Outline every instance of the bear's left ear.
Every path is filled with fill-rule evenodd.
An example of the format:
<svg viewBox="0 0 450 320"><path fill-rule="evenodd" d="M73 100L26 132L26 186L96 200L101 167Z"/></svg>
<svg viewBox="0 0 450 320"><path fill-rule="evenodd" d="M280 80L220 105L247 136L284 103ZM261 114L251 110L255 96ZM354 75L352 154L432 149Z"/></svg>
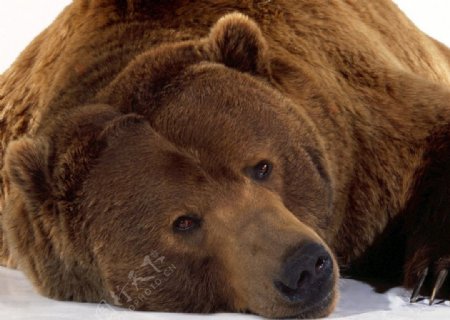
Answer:
<svg viewBox="0 0 450 320"><path fill-rule="evenodd" d="M5 172L11 183L16 186L26 197L28 206L34 209L40 206L50 195L50 190L48 166L49 150L49 144L45 141L41 139L21 138L21 139L10 143L7 149L5 157Z"/></svg>
<svg viewBox="0 0 450 320"><path fill-rule="evenodd" d="M266 76L270 76L270 67L268 55L268 46L260 29L256 23L248 17L240 13L232 13L224 16L218 20L211 30L209 40L214 61L222 63L228 67L253 74Z"/></svg>

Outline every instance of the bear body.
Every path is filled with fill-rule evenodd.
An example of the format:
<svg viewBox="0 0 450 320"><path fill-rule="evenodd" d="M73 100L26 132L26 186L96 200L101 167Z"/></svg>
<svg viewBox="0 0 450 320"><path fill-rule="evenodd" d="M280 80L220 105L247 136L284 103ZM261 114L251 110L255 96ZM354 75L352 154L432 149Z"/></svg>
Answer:
<svg viewBox="0 0 450 320"><path fill-rule="evenodd" d="M0 79L2 193L1 197L0 264L21 268L42 294L55 298L82 301L106 301L134 309L195 312L248 311L270 317L327 315L336 302L337 265L364 268L359 262L371 258L371 248L393 228L401 235L398 271L406 286L413 287L426 266L436 274L450 266L450 249L444 221L449 217L446 180L450 177L450 50L416 29L391 1L354 2L350 1L201 1L75 0L20 56ZM129 284L131 272L149 280L165 270L172 271L155 291L137 302L130 298L146 292L144 287ZM291 267L303 269L315 289L306 295L300 275L290 278ZM309 249L317 255L315 272L302 261ZM317 271L323 268L330 271L327 280ZM159 267L148 258L161 258ZM185 235L193 224L198 230ZM280 291L289 301L278 297Z"/></svg>

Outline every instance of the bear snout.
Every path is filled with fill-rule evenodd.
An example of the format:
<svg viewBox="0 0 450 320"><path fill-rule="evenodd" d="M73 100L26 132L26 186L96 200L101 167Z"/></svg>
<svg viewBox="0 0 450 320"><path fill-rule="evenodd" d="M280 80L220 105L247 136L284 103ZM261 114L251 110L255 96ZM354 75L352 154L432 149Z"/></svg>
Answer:
<svg viewBox="0 0 450 320"><path fill-rule="evenodd" d="M333 260L327 250L321 244L314 242L306 242L297 246L287 255L278 279L274 281L274 284L280 294L287 302L294 303L300 302L310 306L319 303L327 297L333 289L334 282L333 273Z"/></svg>

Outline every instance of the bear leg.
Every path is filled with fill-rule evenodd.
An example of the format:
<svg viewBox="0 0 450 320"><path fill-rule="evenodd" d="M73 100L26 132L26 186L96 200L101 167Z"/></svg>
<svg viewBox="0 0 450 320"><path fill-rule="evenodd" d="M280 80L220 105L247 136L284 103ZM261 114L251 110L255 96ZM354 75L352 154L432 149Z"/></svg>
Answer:
<svg viewBox="0 0 450 320"><path fill-rule="evenodd" d="M425 155L425 164L421 171L420 177L417 181L407 212L405 229L407 237L406 258L404 268L404 287L414 288L411 298L411 302L417 302L421 293L430 297L429 305L432 305L437 297L450 298L450 278L446 279L450 268L450 125L447 125L429 138L428 149Z"/></svg>

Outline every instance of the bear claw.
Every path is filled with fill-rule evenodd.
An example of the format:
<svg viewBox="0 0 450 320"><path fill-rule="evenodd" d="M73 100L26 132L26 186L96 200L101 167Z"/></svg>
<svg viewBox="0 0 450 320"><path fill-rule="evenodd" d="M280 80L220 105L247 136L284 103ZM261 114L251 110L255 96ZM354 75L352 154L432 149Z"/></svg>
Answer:
<svg viewBox="0 0 450 320"><path fill-rule="evenodd" d="M435 282L430 299L429 304L430 305L432 305L434 301L437 294L438 293L447 277L448 273L448 269L444 269L440 271Z"/></svg>
<svg viewBox="0 0 450 320"><path fill-rule="evenodd" d="M410 299L410 303L414 303L418 301L419 298L419 294L425 280L428 274L428 267L423 270L421 275L417 284L413 290L412 295Z"/></svg>
<svg viewBox="0 0 450 320"><path fill-rule="evenodd" d="M444 269L439 272L439 273L434 284L430 298L429 303L430 307L434 303L435 299L447 277L448 273L448 269ZM428 274L429 269L428 267L423 270L417 283L417 284L413 290L410 300L410 303L414 303L418 301L419 297L420 291L423 285Z"/></svg>

